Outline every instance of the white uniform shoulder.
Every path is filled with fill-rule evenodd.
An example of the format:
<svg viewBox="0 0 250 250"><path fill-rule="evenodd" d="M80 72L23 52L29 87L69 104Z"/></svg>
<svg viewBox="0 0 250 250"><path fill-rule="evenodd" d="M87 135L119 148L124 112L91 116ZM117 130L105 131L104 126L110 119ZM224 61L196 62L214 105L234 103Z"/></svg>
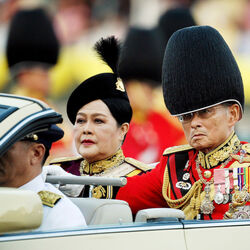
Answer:
<svg viewBox="0 0 250 250"><path fill-rule="evenodd" d="M53 230L70 228L77 227L82 227L86 226L85 218L78 207L67 197L59 190L51 184L44 182L41 175L40 175L35 178L21 187L20 189L30 190L40 194L41 199L43 203L43 220L41 226L35 231L48 230Z"/></svg>
<svg viewBox="0 0 250 250"><path fill-rule="evenodd" d="M55 204L52 208L47 205L43 208L47 210L46 218L44 218L44 222L42 226L42 230L55 229L61 229L77 227L82 227L86 226L86 222L84 217L79 208L67 197L59 190L52 185L48 183L45 183L45 189L50 192L55 194L53 195L56 197L61 197Z"/></svg>

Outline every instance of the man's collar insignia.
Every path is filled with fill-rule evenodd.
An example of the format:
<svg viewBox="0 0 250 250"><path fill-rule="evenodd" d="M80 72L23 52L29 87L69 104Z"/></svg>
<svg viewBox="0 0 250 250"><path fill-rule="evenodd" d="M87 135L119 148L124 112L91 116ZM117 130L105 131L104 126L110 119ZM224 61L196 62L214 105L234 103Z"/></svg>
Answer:
<svg viewBox="0 0 250 250"><path fill-rule="evenodd" d="M232 134L223 144L222 144L212 151L207 154L205 154L200 151L199 151L198 155L198 159L201 164L202 167L208 169L217 166L222 163L232 155L239 151L241 145L239 140L237 136L233 133Z"/></svg>

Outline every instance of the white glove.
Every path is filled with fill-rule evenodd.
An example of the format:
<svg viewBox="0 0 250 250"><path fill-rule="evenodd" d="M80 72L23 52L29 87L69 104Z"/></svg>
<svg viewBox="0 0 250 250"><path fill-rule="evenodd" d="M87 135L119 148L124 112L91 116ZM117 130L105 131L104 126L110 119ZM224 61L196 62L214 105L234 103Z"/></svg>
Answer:
<svg viewBox="0 0 250 250"><path fill-rule="evenodd" d="M73 175L67 172L62 168L58 165L46 165L48 166L43 166L42 171L42 177L45 182L46 180L47 175L58 176L71 176Z"/></svg>
<svg viewBox="0 0 250 250"><path fill-rule="evenodd" d="M42 173L42 177L45 182L46 180L47 175L58 176L75 176L72 174L67 172L57 165L46 165L48 166L43 166ZM58 187L60 191L61 191L66 195L70 197L78 197L83 189L84 187L84 185L72 184L62 184Z"/></svg>

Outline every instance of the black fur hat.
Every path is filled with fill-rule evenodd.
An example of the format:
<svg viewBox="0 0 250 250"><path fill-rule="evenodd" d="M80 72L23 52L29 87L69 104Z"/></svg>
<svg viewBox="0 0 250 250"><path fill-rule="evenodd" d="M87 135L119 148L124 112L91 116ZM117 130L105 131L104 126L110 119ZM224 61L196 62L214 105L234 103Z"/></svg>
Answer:
<svg viewBox="0 0 250 250"><path fill-rule="evenodd" d="M194 26L197 24L196 23L189 8L181 7L177 7L169 9L163 14L159 17L158 27L163 37L164 49L169 39L174 32L178 30L187 27Z"/></svg>
<svg viewBox="0 0 250 250"><path fill-rule="evenodd" d="M241 74L233 55L228 46L218 31L211 27L207 26L194 26L179 30L173 34L168 43L166 49L163 62L162 75L164 99L167 107L172 115L179 115L195 111L226 102L231 101L237 102L241 107L243 112L244 104L244 92Z"/></svg>
<svg viewBox="0 0 250 250"><path fill-rule="evenodd" d="M129 30L124 42L119 65L119 73L121 77L125 82L128 80L139 80L145 81L153 86L160 85L161 81L161 73L162 57L160 47L161 45L158 30L154 29L147 29L135 27L131 27Z"/></svg>
<svg viewBox="0 0 250 250"><path fill-rule="evenodd" d="M72 124L74 124L77 113L80 108L86 104L90 102L95 100L100 99L107 105L110 111L116 120L120 125L125 122L130 122L132 115L132 111L127 94L122 81L117 72L117 67L120 54L120 44L113 36L106 39L102 39L95 44L95 49L98 53L102 60L108 64L114 73L103 73L95 75L82 82L72 93L69 98L67 104L67 114Z"/></svg>
<svg viewBox="0 0 250 250"><path fill-rule="evenodd" d="M41 63L50 66L56 64L58 58L59 50L59 42L53 29L52 23L45 11L41 8L34 9L30 9L20 10L16 13L11 21L7 41L7 46L6 51L8 64L10 68L14 67L27 66L31 66L37 63Z"/></svg>

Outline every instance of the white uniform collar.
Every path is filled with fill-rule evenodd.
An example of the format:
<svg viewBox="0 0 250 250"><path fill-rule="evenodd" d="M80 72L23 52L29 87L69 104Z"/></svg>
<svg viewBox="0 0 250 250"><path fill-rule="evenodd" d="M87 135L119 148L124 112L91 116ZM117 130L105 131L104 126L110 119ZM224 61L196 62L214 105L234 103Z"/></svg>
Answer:
<svg viewBox="0 0 250 250"><path fill-rule="evenodd" d="M45 184L42 178L42 175L41 174L39 175L27 183L23 185L20 187L18 188L25 190L31 190L37 192L42 191L40 190L44 190Z"/></svg>

